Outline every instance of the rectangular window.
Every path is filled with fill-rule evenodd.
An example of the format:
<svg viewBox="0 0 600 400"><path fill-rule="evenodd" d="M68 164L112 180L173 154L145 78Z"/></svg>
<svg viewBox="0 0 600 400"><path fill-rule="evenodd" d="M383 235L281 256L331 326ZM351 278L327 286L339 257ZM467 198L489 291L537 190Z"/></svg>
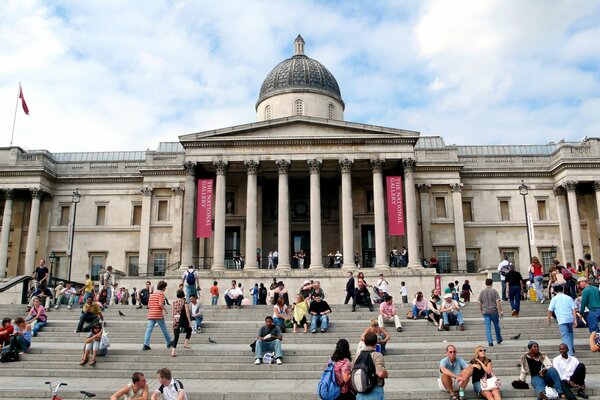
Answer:
<svg viewBox="0 0 600 400"><path fill-rule="evenodd" d="M478 263L479 255L479 251L473 250L468 250L466 254L467 258L466 265L467 269L467 273L476 273L479 267Z"/></svg>
<svg viewBox="0 0 600 400"><path fill-rule="evenodd" d="M55 252L55 257L54 262L50 261L50 265L52 268L52 278L57 279L61 279L66 280L68 276L68 257L64 254L56 254Z"/></svg>
<svg viewBox="0 0 600 400"><path fill-rule="evenodd" d="M166 271L167 267L168 254L165 252L155 252L154 255L154 275L157 276L164 276Z"/></svg>
<svg viewBox="0 0 600 400"><path fill-rule="evenodd" d="M445 197L435 197L436 211L436 218L447 218Z"/></svg>
<svg viewBox="0 0 600 400"><path fill-rule="evenodd" d="M502 258L501 256L501 260L504 260L505 257L508 257L508 261L512 264L516 266L515 260L516 258L516 252L512 250L502 250L501 252Z"/></svg>
<svg viewBox="0 0 600 400"><path fill-rule="evenodd" d="M133 205L132 214L132 220L131 225L136 226L140 226L141 224L142 205Z"/></svg>
<svg viewBox="0 0 600 400"><path fill-rule="evenodd" d="M462 202L463 216L463 220L466 222L471 222L473 221L472 208L472 201L470 200L463 200Z"/></svg>
<svg viewBox="0 0 600 400"><path fill-rule="evenodd" d="M96 215L96 225L99 226L103 226L105 225L106 213L106 206L104 205L99 205L97 206Z"/></svg>
<svg viewBox="0 0 600 400"><path fill-rule="evenodd" d="M549 268L552 266L553 256L554 253L548 249L544 250L541 250L540 253L541 257L541 261L545 271L549 271Z"/></svg>
<svg viewBox="0 0 600 400"><path fill-rule="evenodd" d="M130 254L127 256L128 272L128 276L138 276L139 274L139 256L136 252L135 254Z"/></svg>
<svg viewBox="0 0 600 400"><path fill-rule="evenodd" d="M509 201L507 200L501 200L500 203L500 211L501 221L509 221L510 219L509 205Z"/></svg>
<svg viewBox="0 0 600 400"><path fill-rule="evenodd" d="M540 221L544 221L548 219L547 216L547 207L546 200L537 200L538 218Z"/></svg>
<svg viewBox="0 0 600 400"><path fill-rule="evenodd" d="M160 221L168 221L168 200L160 200L158 201L157 220Z"/></svg>
<svg viewBox="0 0 600 400"><path fill-rule="evenodd" d="M439 250L435 253L437 253L437 260L438 258L440 272L447 273L451 272L451 252L448 250Z"/></svg>
<svg viewBox="0 0 600 400"><path fill-rule="evenodd" d="M90 257L90 276L92 280L97 281L99 280L100 276L100 271L104 268L105 260L105 255L103 254L92 254L88 257Z"/></svg>
<svg viewBox="0 0 600 400"><path fill-rule="evenodd" d="M66 226L69 224L70 216L70 206L62 206L60 207L59 226Z"/></svg>

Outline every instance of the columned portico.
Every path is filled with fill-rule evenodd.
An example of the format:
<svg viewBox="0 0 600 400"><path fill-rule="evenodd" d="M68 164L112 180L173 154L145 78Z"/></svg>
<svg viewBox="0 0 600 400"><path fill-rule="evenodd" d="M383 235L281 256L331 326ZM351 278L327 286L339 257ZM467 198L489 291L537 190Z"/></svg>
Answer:
<svg viewBox="0 0 600 400"><path fill-rule="evenodd" d="M30 217L28 229L25 260L25 269L24 273L27 275L31 275L35 268L35 264L37 241L37 234L39 219L41 199L44 192L41 188L30 188L32 199Z"/></svg>
<svg viewBox="0 0 600 400"><path fill-rule="evenodd" d="M384 200L385 198L383 182L383 166L385 161L381 159L370 160L373 178L373 206L375 230L375 269L389 269L389 266L387 262L386 239L385 232L385 204Z"/></svg>
<svg viewBox="0 0 600 400"><path fill-rule="evenodd" d="M259 163L255 161L251 160L244 163L247 170L246 223L246 236L245 240L246 244L246 248L245 252L246 256L246 264L245 268L249 270L253 270L257 269L256 257L257 245L257 174Z"/></svg>
<svg viewBox="0 0 600 400"><path fill-rule="evenodd" d="M355 269L356 267L353 261L354 257L353 222L352 187L351 178L351 172L353 161L348 159L344 159L339 161L341 172L342 194L342 238L343 252L342 256L343 260L343 269Z"/></svg>
<svg viewBox="0 0 600 400"><path fill-rule="evenodd" d="M459 271L466 270L466 255L465 238L464 223L461 192L463 184L455 183L450 185L452 194L454 222L455 238L455 242L457 258L457 264Z"/></svg>
<svg viewBox="0 0 600 400"><path fill-rule="evenodd" d="M278 168L278 246L279 260L277 268L280 269L291 269L290 260L290 234L289 211L289 188L288 181L289 175L290 161L281 159L275 162Z"/></svg>
<svg viewBox="0 0 600 400"><path fill-rule="evenodd" d="M150 229L151 211L152 193L153 189L150 187L143 187L140 191L142 195L142 203L141 220L140 231L139 254L139 270L150 274L154 273L148 265L149 251Z"/></svg>
<svg viewBox="0 0 600 400"><path fill-rule="evenodd" d="M597 212L597 214L600 218L600 181L594 181L594 186L596 202Z"/></svg>
<svg viewBox="0 0 600 400"><path fill-rule="evenodd" d="M430 184L417 184L420 196L421 218L422 231L423 251L423 258L429 258L434 255L433 248L431 238L431 213L430 206L431 202L430 198L431 186Z"/></svg>
<svg viewBox="0 0 600 400"><path fill-rule="evenodd" d="M227 161L218 161L213 163L216 170L216 183L214 207L214 219L215 217L214 227L213 264L211 268L213 270L225 270L225 221L226 183L226 174L228 163Z"/></svg>
<svg viewBox="0 0 600 400"><path fill-rule="evenodd" d="M559 225L560 244L563 254L563 259L568 260L575 260L569 226L569 219L567 209L566 193L564 187L560 186L553 189L556 198L557 210Z"/></svg>
<svg viewBox="0 0 600 400"><path fill-rule="evenodd" d="M196 190L195 183L195 163L188 161L183 164L186 173L185 182L183 209L182 234L181 259L182 267L186 268L193 264L194 233L195 209L195 194Z"/></svg>
<svg viewBox="0 0 600 400"><path fill-rule="evenodd" d="M5 202L4 206L2 226L2 231L0 237L0 279L6 276L8 256L8 247L10 236L10 231L12 216L12 210L14 194L14 189L4 189Z"/></svg>
<svg viewBox="0 0 600 400"><path fill-rule="evenodd" d="M322 165L322 161L320 160L315 159L307 161L310 173L310 225L311 231L310 235L311 257L311 261L310 268L314 270L323 268L322 261L322 248L321 215L321 203L320 180L320 172Z"/></svg>
<svg viewBox="0 0 600 400"><path fill-rule="evenodd" d="M182 230L183 222L181 218L176 218L173 220L172 235L172 254L176 255L180 252L181 248L182 236ZM175 186L170 189L173 193L173 211L176 216L182 216L183 198L185 192L184 187ZM185 268L190 264L186 265L182 264L181 263L180 268Z"/></svg>
<svg viewBox="0 0 600 400"><path fill-rule="evenodd" d="M571 223L571 232L573 244L574 255L574 259L583 258L583 247L581 233L581 227L578 209L576 191L577 185L577 181L567 181L564 185L564 187L567 192L568 205Z"/></svg>
<svg viewBox="0 0 600 400"><path fill-rule="evenodd" d="M409 257L408 268L423 268L419 261L418 246L417 216L416 218L416 196L414 184L414 172L416 165L416 160L409 158L402 160L405 181L406 213L407 234L408 244L408 253Z"/></svg>

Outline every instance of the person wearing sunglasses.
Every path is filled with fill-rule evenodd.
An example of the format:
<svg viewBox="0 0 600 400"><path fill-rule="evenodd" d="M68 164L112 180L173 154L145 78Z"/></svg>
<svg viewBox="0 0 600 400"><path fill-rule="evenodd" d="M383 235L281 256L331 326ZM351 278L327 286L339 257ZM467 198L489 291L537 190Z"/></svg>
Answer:
<svg viewBox="0 0 600 400"><path fill-rule="evenodd" d="M473 373L473 366L469 364L462 358L457 356L457 351L455 346L450 344L446 348L446 357L441 360L439 368L440 374L438 381L438 386L440 390L448 392L451 400L464 400L464 390L469 383L469 379Z"/></svg>
<svg viewBox="0 0 600 400"><path fill-rule="evenodd" d="M476 346L474 350L474 355L470 363L473 367L472 382L474 390L479 396L489 400L501 400L500 390L492 370L492 360L486 356L486 350L484 346Z"/></svg>

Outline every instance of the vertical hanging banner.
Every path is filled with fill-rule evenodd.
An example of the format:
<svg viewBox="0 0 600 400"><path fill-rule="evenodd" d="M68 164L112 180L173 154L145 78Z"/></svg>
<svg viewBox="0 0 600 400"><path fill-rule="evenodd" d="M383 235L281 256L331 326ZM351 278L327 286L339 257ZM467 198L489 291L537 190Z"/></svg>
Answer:
<svg viewBox="0 0 600 400"><path fill-rule="evenodd" d="M404 209L403 196L402 177L400 176L386 176L387 202L388 219L389 231L389 236L405 236L404 217Z"/></svg>
<svg viewBox="0 0 600 400"><path fill-rule="evenodd" d="M208 238L212 236L212 212L213 190L213 179L198 179L198 191L196 213L196 238Z"/></svg>

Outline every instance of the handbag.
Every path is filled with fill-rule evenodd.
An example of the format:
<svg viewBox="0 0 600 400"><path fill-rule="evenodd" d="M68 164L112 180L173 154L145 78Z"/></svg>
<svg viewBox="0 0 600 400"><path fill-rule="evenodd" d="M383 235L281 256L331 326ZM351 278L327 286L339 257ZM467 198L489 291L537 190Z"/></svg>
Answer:
<svg viewBox="0 0 600 400"><path fill-rule="evenodd" d="M495 376L496 375L491 374L487 375L487 374L480 379L481 391L490 391L496 389L500 389L501 385L500 379Z"/></svg>
<svg viewBox="0 0 600 400"><path fill-rule="evenodd" d="M104 322L102 325L102 334L99 348L102 349L107 349L109 346L110 348L110 341L108 335L109 332L104 329Z"/></svg>

